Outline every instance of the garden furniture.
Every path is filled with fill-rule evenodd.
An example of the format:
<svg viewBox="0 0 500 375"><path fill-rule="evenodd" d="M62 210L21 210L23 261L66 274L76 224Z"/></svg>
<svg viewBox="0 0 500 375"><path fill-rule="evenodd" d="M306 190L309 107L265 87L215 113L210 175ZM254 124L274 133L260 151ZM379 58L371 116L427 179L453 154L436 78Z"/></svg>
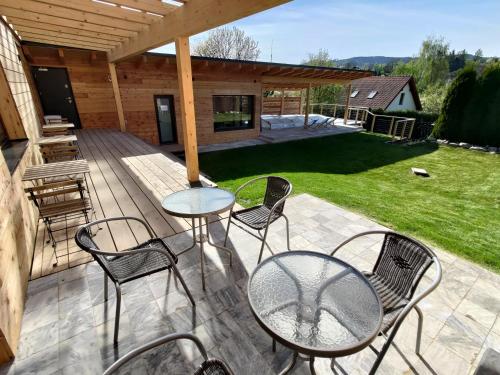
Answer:
<svg viewBox="0 0 500 375"><path fill-rule="evenodd" d="M308 361L311 373L315 375L314 364L314 357L333 358L353 354L368 346L377 336L381 329L383 316L382 303L374 287L363 274L345 262L325 254L301 250L282 253L269 257L257 266L248 281L248 296L251 309L258 323L272 338L294 351L293 359L280 374L287 374L294 366L299 356Z"/></svg>
<svg viewBox="0 0 500 375"><path fill-rule="evenodd" d="M369 374L375 374L380 364L406 316L413 308L418 314L418 324L416 346L416 353L420 355L420 347L423 322L423 314L417 303L432 292L440 283L442 272L440 263L435 253L428 247L416 240L401 234L390 231L375 230L357 234L343 242L331 252L332 257L338 250L355 239L369 235L380 234L384 235L383 241L378 258L371 272L365 272L366 276L375 289L382 302L384 315L379 335L383 336L386 340L381 350L377 351L373 346L369 346L378 356ZM431 265L434 265L435 273L431 283L415 293L420 282Z"/></svg>
<svg viewBox="0 0 500 375"><path fill-rule="evenodd" d="M166 197L162 202L163 209L169 214L176 217L190 218L192 223L193 244L177 254L180 255L194 248L198 242L200 246L201 277L203 290L205 290L205 274L204 265L205 261L204 246L204 242L208 242L211 245L228 253L230 262L230 266L232 266L232 251L224 246L213 243L210 238L209 225L209 216L222 213L232 208L235 202L235 196L230 192L218 188L206 187L201 188L192 188L173 193ZM206 236L203 232L203 220L205 221L206 227ZM198 219L198 225L199 235L196 234L196 219Z"/></svg>
<svg viewBox="0 0 500 375"><path fill-rule="evenodd" d="M104 271L104 297L106 302L108 298L108 276L114 284L116 292L116 306L114 336L114 343L118 343L121 300L121 285L134 280L165 270L173 270L175 275L180 281L187 295L193 306L195 306L194 300L185 282L177 268L176 264L178 260L177 256L163 240L155 237L153 232L149 225L141 219L133 217L124 216L104 219L95 221L80 227L75 235L75 241L78 246L85 251L91 254ZM143 225L150 235L150 239L138 245L122 251L117 252L113 251L104 251L100 249L93 239L91 228L100 224L115 221L126 221L131 220L136 221Z"/></svg>
<svg viewBox="0 0 500 375"><path fill-rule="evenodd" d="M292 184L284 178L277 176L263 176L252 179L238 188L235 193L236 199L241 191L259 181L264 180L267 182L262 204L239 210L231 210L228 221L224 246L226 245L229 233L230 226L233 220L243 224L248 227L258 232L258 236L253 233L248 231L252 235L262 241L258 262L259 264L262 258L263 252L267 237L270 224L282 217L286 220L287 245L287 249L290 250L289 222L283 211L284 211L285 202L292 191ZM265 233L261 236L261 230Z"/></svg>
<svg viewBox="0 0 500 375"><path fill-rule="evenodd" d="M149 351L160 347L171 342L182 339L190 340L195 344L202 355L203 361L198 368L194 371L193 375L233 375L233 373L227 364L222 360L214 358L209 358L206 350L199 339L194 335L186 333L174 333L159 338L139 347L129 352L110 366L102 375L111 375L119 372L119 369L134 359L138 359L140 355ZM154 362L158 363L161 361L156 361ZM139 371L138 369L134 369L135 371ZM143 372L147 372L145 368Z"/></svg>

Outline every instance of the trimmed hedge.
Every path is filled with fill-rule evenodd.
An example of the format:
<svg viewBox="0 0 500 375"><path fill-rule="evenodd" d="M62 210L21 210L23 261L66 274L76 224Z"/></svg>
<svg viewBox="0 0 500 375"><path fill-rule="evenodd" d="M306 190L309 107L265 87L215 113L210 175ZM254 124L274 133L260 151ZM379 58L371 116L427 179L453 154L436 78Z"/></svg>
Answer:
<svg viewBox="0 0 500 375"><path fill-rule="evenodd" d="M492 63L487 66L479 78L473 68L469 67L462 70L450 86L440 115L436 123L433 134L436 138L442 138L456 142L466 142L486 146L500 146L500 63Z"/></svg>
<svg viewBox="0 0 500 375"><path fill-rule="evenodd" d="M471 68L465 68L458 74L456 78L449 87L445 98L441 112L435 124L433 135L437 138L443 138L448 140L457 142L465 140L463 136L464 132L462 128L464 117L466 113L465 109L469 103L476 88L477 81L476 76L476 72Z"/></svg>

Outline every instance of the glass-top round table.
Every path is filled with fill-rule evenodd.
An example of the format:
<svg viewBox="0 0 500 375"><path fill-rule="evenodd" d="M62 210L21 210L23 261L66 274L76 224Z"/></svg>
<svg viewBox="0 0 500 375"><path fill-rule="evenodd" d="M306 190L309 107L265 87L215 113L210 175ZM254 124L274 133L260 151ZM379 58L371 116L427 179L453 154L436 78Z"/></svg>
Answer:
<svg viewBox="0 0 500 375"><path fill-rule="evenodd" d="M266 332L279 342L295 351L293 360L282 373L287 373L295 364L298 354L309 356L311 373L314 372L314 357L324 357L333 358L348 355L361 350L370 344L376 337L380 331L383 315L382 304L375 290L363 274L348 264L329 255L308 251L293 251L277 254L259 264L250 277L248 285L248 296L251 309L257 321Z"/></svg>
<svg viewBox="0 0 500 375"><path fill-rule="evenodd" d="M191 219L192 223L193 241L192 245L178 253L180 255L194 248L198 242L200 246L201 277L203 289L205 291L204 262L204 242L207 241L211 245L228 253L229 257L230 265L232 265L232 254L229 248L215 244L210 240L209 227L209 216L219 214L232 208L235 203L235 196L230 192L218 188L204 187L202 188L193 188L180 191L171 194L164 198L162 202L162 206L165 212L173 216ZM206 227L206 236L203 232L203 220L205 221ZM198 225L199 235L196 234L196 219L198 219Z"/></svg>

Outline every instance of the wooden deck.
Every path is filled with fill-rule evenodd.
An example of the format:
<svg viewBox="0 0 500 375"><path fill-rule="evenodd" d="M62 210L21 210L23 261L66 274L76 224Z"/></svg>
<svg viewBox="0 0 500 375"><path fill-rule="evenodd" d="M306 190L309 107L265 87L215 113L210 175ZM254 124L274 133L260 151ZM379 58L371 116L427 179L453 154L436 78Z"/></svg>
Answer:
<svg viewBox="0 0 500 375"><path fill-rule="evenodd" d="M82 155L89 163L90 173L87 177L91 197L97 219L118 216L134 216L146 220L159 238L167 237L190 229L190 221L173 217L165 213L161 206L161 199L169 194L189 187L184 164L173 155L163 152L130 134L111 130L77 130L78 144ZM31 274L31 280L72 267L92 260L90 256L76 246L73 238L76 228L58 231L54 234L59 241L57 247L58 265L53 267L54 258L52 245L47 242L48 237L43 223L39 223ZM133 223L115 223L103 226L95 238L100 246L111 251L130 247L145 239L147 234L140 225ZM67 222L68 226L83 224L82 218ZM202 184L209 185L210 181L203 179ZM60 227L65 227L61 222Z"/></svg>

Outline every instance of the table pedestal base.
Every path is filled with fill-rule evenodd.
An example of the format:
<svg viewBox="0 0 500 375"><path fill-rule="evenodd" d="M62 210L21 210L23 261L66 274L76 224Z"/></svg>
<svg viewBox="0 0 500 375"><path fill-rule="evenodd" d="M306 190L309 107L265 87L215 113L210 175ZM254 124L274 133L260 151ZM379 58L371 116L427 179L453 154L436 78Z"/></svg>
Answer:
<svg viewBox="0 0 500 375"><path fill-rule="evenodd" d="M201 216L198 220L199 235L196 232L196 226L194 217L192 220L193 242L191 246L183 250L176 255L179 256L195 248L197 244L200 244L200 253L201 273L202 287L205 292L205 282L204 265L205 261L204 246L205 241L210 245L218 249L225 251L229 256L230 267L232 267L232 251L228 248L214 243L210 240L209 225L208 217L201 218ZM205 220L206 226L206 235L203 231L203 219Z"/></svg>
<svg viewBox="0 0 500 375"><path fill-rule="evenodd" d="M314 363L315 357L306 356L298 353L299 352L294 352L291 362L278 374L281 375L285 375L289 373L295 367L297 360L298 359L309 362L309 367L311 375L316 375L316 373L314 367Z"/></svg>

